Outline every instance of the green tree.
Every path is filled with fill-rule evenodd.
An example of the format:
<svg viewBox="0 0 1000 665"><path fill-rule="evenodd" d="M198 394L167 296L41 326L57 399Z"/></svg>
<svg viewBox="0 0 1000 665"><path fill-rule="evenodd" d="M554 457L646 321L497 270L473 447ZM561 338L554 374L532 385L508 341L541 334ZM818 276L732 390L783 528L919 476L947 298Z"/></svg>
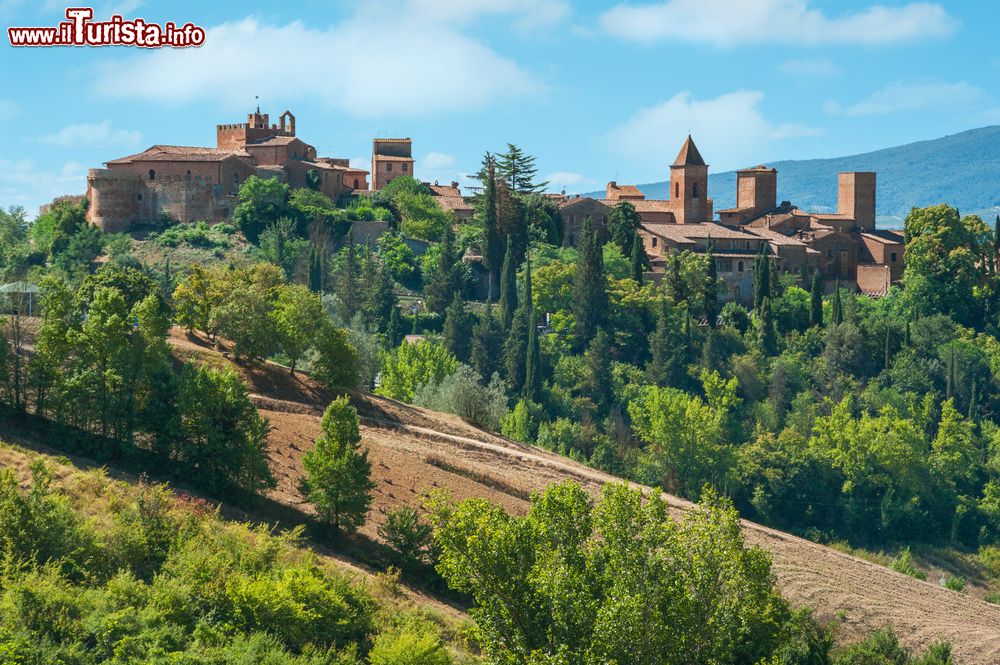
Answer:
<svg viewBox="0 0 1000 665"><path fill-rule="evenodd" d="M762 301L758 316L759 329L762 350L768 355L776 355L778 348L778 338L774 319L771 308L771 301L769 297L765 297Z"/></svg>
<svg viewBox="0 0 1000 665"><path fill-rule="evenodd" d="M716 328L719 308L718 301L718 284L717 267L714 257L712 240L709 234L707 243L705 259L706 269L705 279L703 291L703 307L707 325L712 329Z"/></svg>
<svg viewBox="0 0 1000 665"><path fill-rule="evenodd" d="M275 486L275 481L269 470L267 454L267 437L270 427L267 419L260 416L250 399L247 386L232 369L221 370L189 364L183 369L179 393L180 433L171 454L172 458L186 466L185 477L212 491L228 493L236 492L257 493Z"/></svg>
<svg viewBox="0 0 1000 665"><path fill-rule="evenodd" d="M273 305L269 295L251 286L240 286L231 292L225 302L213 311L211 326L233 343L233 354L236 359L243 358L253 361L267 358L274 352L278 341L272 317Z"/></svg>
<svg viewBox="0 0 1000 665"><path fill-rule="evenodd" d="M761 250L755 261L754 282L754 309L759 312L765 298L770 298L772 294L771 285L771 264L769 248L769 244L765 241L761 246Z"/></svg>
<svg viewBox="0 0 1000 665"><path fill-rule="evenodd" d="M496 316L489 306L480 315L473 328L470 358L472 367L483 379L488 381L493 375L502 371L503 359L504 335Z"/></svg>
<svg viewBox="0 0 1000 665"><path fill-rule="evenodd" d="M284 217L294 216L294 210L289 207L289 187L275 177L263 178L251 174L240 187L238 192L239 202L233 212L233 220L251 243L256 243L261 232L269 225Z"/></svg>
<svg viewBox="0 0 1000 665"><path fill-rule="evenodd" d="M822 327L823 323L823 304L822 281L819 269L814 271L811 288L810 299L810 325L816 327Z"/></svg>
<svg viewBox="0 0 1000 665"><path fill-rule="evenodd" d="M295 221L287 217L282 217L266 226L259 236L259 251L262 258L282 268L287 278L291 278L308 241L297 236Z"/></svg>
<svg viewBox="0 0 1000 665"><path fill-rule="evenodd" d="M499 229L497 215L497 195L496 160L488 151L483 159L486 166L486 178L483 184L484 190L482 198L481 211L483 227L483 256L488 272L488 286L490 298L498 297L500 290L501 267L504 262L505 254L504 244Z"/></svg>
<svg viewBox="0 0 1000 665"><path fill-rule="evenodd" d="M579 257L573 292L573 313L575 321L575 332L574 341L577 349L585 349L596 334L598 328L603 325L608 307L607 287L600 242L591 221L588 217L583 225L579 247Z"/></svg>
<svg viewBox="0 0 1000 665"><path fill-rule="evenodd" d="M433 270L426 278L425 294L427 306L429 310L442 315L457 295L461 296L465 290L465 267L456 247L454 234L449 228L445 233L444 239L440 246Z"/></svg>
<svg viewBox="0 0 1000 665"><path fill-rule="evenodd" d="M466 311L466 306L460 294L456 293L452 302L446 311L442 336L445 348L461 362L468 362L470 358L471 348L472 329L473 325L470 313Z"/></svg>
<svg viewBox="0 0 1000 665"><path fill-rule="evenodd" d="M601 327L588 346L585 355L586 371L586 393L600 412L604 412L610 404L613 384L611 368L612 352L609 336Z"/></svg>
<svg viewBox="0 0 1000 665"><path fill-rule="evenodd" d="M352 229L348 234L347 244L339 253L337 260L337 266L333 276L334 290L339 302L338 313L342 322L350 321L354 314L360 311L363 296L360 284L358 261L358 256L361 250L356 246Z"/></svg>
<svg viewBox="0 0 1000 665"><path fill-rule="evenodd" d="M299 285L287 285L281 289L271 315L279 346L290 362L289 373L294 374L298 362L312 345L321 328L326 315L319 297L305 286Z"/></svg>
<svg viewBox="0 0 1000 665"><path fill-rule="evenodd" d="M518 307L516 276L517 266L514 261L512 239L508 236L506 243L506 251L504 257L500 283L500 300L501 320L504 328L510 329L515 311Z"/></svg>
<svg viewBox="0 0 1000 665"><path fill-rule="evenodd" d="M834 295L832 303L832 313L831 318L833 325L838 326L842 324L844 319L840 282L838 278L835 285Z"/></svg>
<svg viewBox="0 0 1000 665"><path fill-rule="evenodd" d="M376 485L371 479L371 464L368 459L368 450L359 450L361 438L357 413L346 396L332 401L324 413L321 424L321 433L315 443L315 447L303 455L304 476L302 480L302 493L315 508L318 518L338 532L353 533L364 523L372 500L371 491Z"/></svg>
<svg viewBox="0 0 1000 665"><path fill-rule="evenodd" d="M507 143L507 151L499 154L496 161L496 170L511 191L520 194L543 191L549 182L534 183L534 179L538 173L535 164L536 158L525 153L515 144Z"/></svg>
<svg viewBox="0 0 1000 665"><path fill-rule="evenodd" d="M633 204L627 201L622 201L613 207L608 217L607 226L611 241L616 244L624 255L628 255L633 252L634 240L638 235L638 230L641 220Z"/></svg>
<svg viewBox="0 0 1000 665"><path fill-rule="evenodd" d="M649 336L648 343L651 357L646 366L646 372L651 382L661 387L680 387L684 377L686 365L686 342L681 323L681 311L669 303L666 298L661 298L655 329Z"/></svg>
<svg viewBox="0 0 1000 665"><path fill-rule="evenodd" d="M375 393L405 402L412 401L415 391L422 385L432 383L437 384L445 377L457 371L459 363L455 357L440 343L424 339L414 343L405 343L394 349L385 357L380 384Z"/></svg>
<svg viewBox="0 0 1000 665"><path fill-rule="evenodd" d="M569 482L551 486L533 498L528 515L516 518L483 499L470 499L456 505L435 497L430 504L435 540L441 552L437 568L451 588L471 595L482 645L492 663L629 663L637 665L740 663L761 663L779 646L781 626L790 613L774 587L768 554L759 548L746 548L736 510L712 492L706 492L701 506L687 513L681 522L670 519L666 502L657 496L646 501L641 492L622 484L605 486L597 506L579 485Z"/></svg>
<svg viewBox="0 0 1000 665"><path fill-rule="evenodd" d="M330 319L326 318L320 327L319 333L314 343L317 354L312 364L312 377L328 388L350 388L356 386L359 378L358 360L358 352L350 342L347 331L335 325Z"/></svg>
<svg viewBox="0 0 1000 665"><path fill-rule="evenodd" d="M637 284L642 285L645 271L648 265L648 258L645 252L642 239L637 233L634 237L630 261L631 277L635 280Z"/></svg>
<svg viewBox="0 0 1000 665"><path fill-rule="evenodd" d="M523 305L529 309L527 320L527 334L525 354L525 376L523 388L523 395L526 399L536 402L540 401L542 386L542 372L537 317L536 310L533 303L531 276L531 263L527 260L525 268L525 289Z"/></svg>

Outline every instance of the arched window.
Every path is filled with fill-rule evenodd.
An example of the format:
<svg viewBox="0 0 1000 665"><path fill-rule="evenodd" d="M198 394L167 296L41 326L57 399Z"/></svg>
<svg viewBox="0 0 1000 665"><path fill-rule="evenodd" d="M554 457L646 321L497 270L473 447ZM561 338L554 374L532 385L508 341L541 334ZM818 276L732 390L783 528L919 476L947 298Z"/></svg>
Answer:
<svg viewBox="0 0 1000 665"><path fill-rule="evenodd" d="M699 190L698 183L693 183L692 190L693 199L694 198L699 198Z"/></svg>
<svg viewBox="0 0 1000 665"><path fill-rule="evenodd" d="M234 193L238 193L239 185L239 178L238 173L234 173L233 176L233 191Z"/></svg>
<svg viewBox="0 0 1000 665"><path fill-rule="evenodd" d="M148 173L149 180L155 180L155 171L154 169L150 169Z"/></svg>
<svg viewBox="0 0 1000 665"><path fill-rule="evenodd" d="M744 270L744 264L742 260L738 262L737 267L738 272L743 272Z"/></svg>
<svg viewBox="0 0 1000 665"><path fill-rule="evenodd" d="M359 189L359 181L356 177L353 182L353 188L355 189Z"/></svg>
<svg viewBox="0 0 1000 665"><path fill-rule="evenodd" d="M674 198L676 199L680 198L680 187L678 182L675 186Z"/></svg>

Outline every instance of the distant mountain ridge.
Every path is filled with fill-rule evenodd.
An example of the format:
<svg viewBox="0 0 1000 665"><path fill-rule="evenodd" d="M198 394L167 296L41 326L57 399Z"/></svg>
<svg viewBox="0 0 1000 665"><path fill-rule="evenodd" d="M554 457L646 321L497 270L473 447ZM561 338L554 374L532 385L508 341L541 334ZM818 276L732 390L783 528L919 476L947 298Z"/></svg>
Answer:
<svg viewBox="0 0 1000 665"><path fill-rule="evenodd" d="M824 212L835 211L837 203L837 173L847 171L877 171L877 208L880 226L899 226L911 208L945 203L958 207L963 214L976 213L991 219L1000 211L1000 126L989 126L942 137L850 156L821 159L779 161L766 164L778 170L778 201L789 201L804 209ZM709 189L716 211L735 206L735 171L710 174ZM656 182L638 185L648 198L669 199L669 182ZM603 196L603 192L589 194Z"/></svg>

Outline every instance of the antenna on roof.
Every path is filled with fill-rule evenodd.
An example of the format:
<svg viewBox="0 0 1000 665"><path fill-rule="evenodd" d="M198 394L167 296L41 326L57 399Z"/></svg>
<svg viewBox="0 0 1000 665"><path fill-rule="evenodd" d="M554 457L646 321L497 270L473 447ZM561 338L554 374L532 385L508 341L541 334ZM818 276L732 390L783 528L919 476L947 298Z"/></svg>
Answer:
<svg viewBox="0 0 1000 665"><path fill-rule="evenodd" d="M256 112L259 116L260 113L259 100L259 95L255 95L256 105Z"/></svg>

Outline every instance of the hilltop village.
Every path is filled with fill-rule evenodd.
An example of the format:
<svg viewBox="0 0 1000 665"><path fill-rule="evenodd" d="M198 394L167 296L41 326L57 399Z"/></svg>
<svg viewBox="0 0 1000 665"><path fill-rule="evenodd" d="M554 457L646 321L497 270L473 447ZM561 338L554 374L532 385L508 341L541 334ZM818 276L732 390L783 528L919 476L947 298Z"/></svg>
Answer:
<svg viewBox="0 0 1000 665"><path fill-rule="evenodd" d="M548 194L558 207L564 246L575 246L584 220L589 218L603 236L614 206L629 204L642 221L639 229L652 276L663 275L671 252L684 250L704 255L711 238L718 276L725 284L719 300L747 303L752 298L753 258L766 246L776 269L810 278L818 270L828 291L837 283L871 295L880 295L901 278L904 266L904 239L901 233L876 229L876 173L860 172L840 173L837 213L810 212L776 199L778 172L762 165L737 172L737 206L715 212L708 187L708 167L690 135L669 167L671 198L664 200L649 199L635 186L609 181L604 198ZM402 176L415 177L411 138L377 138L372 141L371 171L350 166L348 158L318 157L316 148L296 136L296 117L286 110L275 124L258 108L242 123L218 125L216 147L154 145L140 153L110 160L103 169L90 169L87 183L88 221L108 233L159 221L164 215L181 222L228 220L237 204L240 185L249 177L276 178L292 187L313 186L334 201L351 196L366 196ZM425 182L440 206L460 222L473 217L472 197L463 195L457 182L446 185Z"/></svg>

